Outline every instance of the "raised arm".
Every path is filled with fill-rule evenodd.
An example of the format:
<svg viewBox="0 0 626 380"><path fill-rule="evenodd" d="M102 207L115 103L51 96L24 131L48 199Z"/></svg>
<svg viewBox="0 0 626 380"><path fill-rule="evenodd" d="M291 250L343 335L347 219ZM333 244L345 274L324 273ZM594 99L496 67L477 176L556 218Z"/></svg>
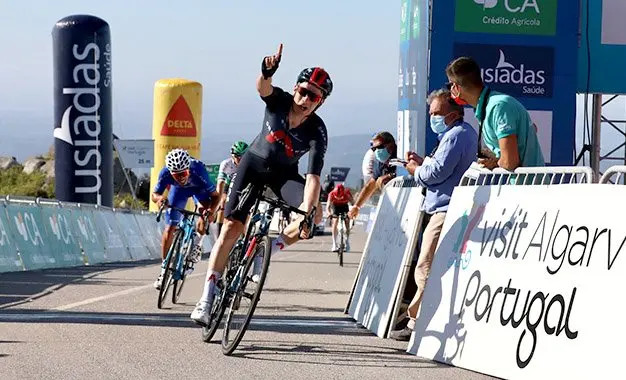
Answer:
<svg viewBox="0 0 626 380"><path fill-rule="evenodd" d="M261 73L257 79L256 86L260 96L262 97L266 97L272 94L273 90L272 81L272 77L278 68L280 61L282 56L283 44L281 43L276 54L271 56L264 57L262 61L261 69Z"/></svg>

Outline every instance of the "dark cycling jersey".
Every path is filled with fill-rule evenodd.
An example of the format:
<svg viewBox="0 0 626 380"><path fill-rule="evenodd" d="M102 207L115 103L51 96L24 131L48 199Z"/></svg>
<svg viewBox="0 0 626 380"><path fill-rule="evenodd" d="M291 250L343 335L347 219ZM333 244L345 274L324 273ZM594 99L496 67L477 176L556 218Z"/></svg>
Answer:
<svg viewBox="0 0 626 380"><path fill-rule="evenodd" d="M192 159L189 167L190 173L189 178L185 185L181 185L175 181L168 169L164 167L159 174L158 181L154 188L154 192L161 195L165 190L171 186L188 190L192 194L197 194L212 193L216 191L215 185L211 181L204 165L201 161Z"/></svg>
<svg viewBox="0 0 626 380"><path fill-rule="evenodd" d="M272 167L294 166L305 153L309 152L309 162L307 174L320 175L324 162L324 158L327 147L327 131L324 123L320 117L313 112L299 127L289 129L288 115L293 102L293 96L277 87L273 87L273 93L261 99L266 103L265 115L261 132L250 145L249 151L255 155L263 159Z"/></svg>

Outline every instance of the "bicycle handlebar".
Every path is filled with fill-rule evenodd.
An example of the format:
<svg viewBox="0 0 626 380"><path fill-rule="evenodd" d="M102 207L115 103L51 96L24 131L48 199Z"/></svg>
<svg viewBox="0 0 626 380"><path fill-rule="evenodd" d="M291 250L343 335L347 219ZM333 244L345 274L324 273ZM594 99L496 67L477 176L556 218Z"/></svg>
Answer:
<svg viewBox="0 0 626 380"><path fill-rule="evenodd" d="M161 222L160 221L163 211L167 208L169 208L173 210L181 212L183 215L190 216L188 215L194 216L203 217L203 214L193 211L191 211L172 206L165 202L159 209L156 219L157 222Z"/></svg>

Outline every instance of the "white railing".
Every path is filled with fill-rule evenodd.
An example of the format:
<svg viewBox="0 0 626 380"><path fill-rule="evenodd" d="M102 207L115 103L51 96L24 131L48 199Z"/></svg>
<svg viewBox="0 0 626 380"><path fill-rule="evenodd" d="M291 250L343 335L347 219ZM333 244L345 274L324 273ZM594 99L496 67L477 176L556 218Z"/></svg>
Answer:
<svg viewBox="0 0 626 380"><path fill-rule="evenodd" d="M460 186L510 185L543 185L574 184L593 183L593 172L591 168L587 167L526 167L518 168L513 172L498 168L491 171L474 164L466 172L458 185Z"/></svg>
<svg viewBox="0 0 626 380"><path fill-rule="evenodd" d="M626 179L626 166L612 166L603 174L600 180L600 184L606 184L610 183L619 184L620 180ZM611 178L616 177L614 181ZM626 182L625 180L621 182Z"/></svg>
<svg viewBox="0 0 626 380"><path fill-rule="evenodd" d="M412 176L403 176L401 177L397 177L388 182L386 186L393 187L420 187Z"/></svg>

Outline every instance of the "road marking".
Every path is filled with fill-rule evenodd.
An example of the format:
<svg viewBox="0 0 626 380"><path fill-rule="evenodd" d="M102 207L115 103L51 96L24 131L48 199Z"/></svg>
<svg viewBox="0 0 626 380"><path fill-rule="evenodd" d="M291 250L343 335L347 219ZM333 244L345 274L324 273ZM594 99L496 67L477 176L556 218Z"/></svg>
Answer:
<svg viewBox="0 0 626 380"><path fill-rule="evenodd" d="M60 306L52 309L53 310L63 311L74 308L106 300L113 298L130 294L141 291L145 289L153 288L153 283L144 285L116 292L101 296L91 298L81 301L73 303ZM189 279L197 277L206 275L203 273L196 273L186 277Z"/></svg>
<svg viewBox="0 0 626 380"><path fill-rule="evenodd" d="M58 283L54 282L32 281L0 281L0 285L6 284L21 285L55 285Z"/></svg>
<svg viewBox="0 0 626 380"><path fill-rule="evenodd" d="M104 314L94 313L84 314L80 312L59 313L51 312L44 312L40 313L12 313L0 314L0 322L15 322L52 321L75 322L82 321L99 321L103 322L110 321L139 321L184 322L194 323L186 316L164 315L140 315L118 314ZM355 321L346 319L334 320L330 319L324 320L314 320L292 319L287 318L279 319L256 319L253 317L251 324L257 326L280 326L303 327L356 327Z"/></svg>

